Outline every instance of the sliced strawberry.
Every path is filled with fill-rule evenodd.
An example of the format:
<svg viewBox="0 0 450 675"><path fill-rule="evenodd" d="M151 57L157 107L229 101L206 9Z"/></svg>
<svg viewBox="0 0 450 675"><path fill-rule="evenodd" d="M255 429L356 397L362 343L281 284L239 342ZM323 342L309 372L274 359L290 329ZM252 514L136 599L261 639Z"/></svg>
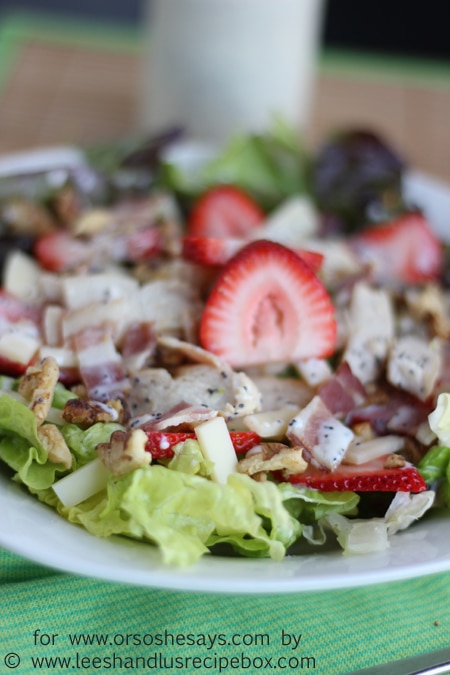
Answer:
<svg viewBox="0 0 450 675"><path fill-rule="evenodd" d="M256 432L250 431L235 432L231 431L230 435L234 448L237 454L244 454L252 448L260 444L261 440L259 436Z"/></svg>
<svg viewBox="0 0 450 675"><path fill-rule="evenodd" d="M173 448L179 443L190 439L196 439L195 432L147 432L147 439L146 450L150 452L155 459L168 459L174 456ZM229 432L236 454L243 454L260 443L262 439L254 432L248 431L242 432Z"/></svg>
<svg viewBox="0 0 450 675"><path fill-rule="evenodd" d="M310 465L304 473L295 475L289 477L290 482L323 491L390 492L420 492L426 490L426 485L418 470L410 464L395 468L385 468L386 461L388 456L382 456L366 464L362 464L357 466L341 464L335 471L326 472Z"/></svg>
<svg viewBox="0 0 450 675"><path fill-rule="evenodd" d="M206 266L223 266L241 249L247 244L246 239L226 237L228 238L194 236L187 236L183 238L183 244L182 255L184 259L194 263Z"/></svg>
<svg viewBox="0 0 450 675"><path fill-rule="evenodd" d="M85 262L88 254L89 248L88 244L84 241L73 237L70 233L63 231L57 231L43 236L36 241L34 249L34 253L41 266L50 271L61 273L75 268Z"/></svg>
<svg viewBox="0 0 450 675"><path fill-rule="evenodd" d="M326 358L334 352L336 341L336 322L333 304L326 290L308 265L295 253L282 245L264 240L258 240L244 247L221 271L206 302L200 325L200 341L202 346L235 367L271 362L290 362L310 358Z"/></svg>
<svg viewBox="0 0 450 675"><path fill-rule="evenodd" d="M317 274L320 270L322 266L324 258L324 254L314 251L312 251L301 248L296 248L294 251L304 262L308 264L311 269Z"/></svg>
<svg viewBox="0 0 450 675"><path fill-rule="evenodd" d="M184 236L183 241L182 257L188 261L206 266L220 267L228 263L235 254L250 242L243 238L231 237L224 238L214 237ZM323 262L324 256L318 252L306 250L302 248L294 251L312 268L315 273L319 272Z"/></svg>
<svg viewBox="0 0 450 675"><path fill-rule="evenodd" d="M126 249L125 256L128 261L134 262L138 262L150 259L161 253L163 246L163 241L161 231L156 226L152 226L134 231L126 238Z"/></svg>
<svg viewBox="0 0 450 675"><path fill-rule="evenodd" d="M418 283L439 278L444 266L444 250L442 244L433 233L430 225L423 215L416 213L410 213L390 222L370 227L354 237L351 242L356 253L363 262L372 265L374 278L379 281L411 283Z"/></svg>
<svg viewBox="0 0 450 675"><path fill-rule="evenodd" d="M214 187L203 194L194 205L188 221L188 234L194 236L217 237L244 237L264 221L264 213L257 203L243 191L235 186L220 185Z"/></svg>

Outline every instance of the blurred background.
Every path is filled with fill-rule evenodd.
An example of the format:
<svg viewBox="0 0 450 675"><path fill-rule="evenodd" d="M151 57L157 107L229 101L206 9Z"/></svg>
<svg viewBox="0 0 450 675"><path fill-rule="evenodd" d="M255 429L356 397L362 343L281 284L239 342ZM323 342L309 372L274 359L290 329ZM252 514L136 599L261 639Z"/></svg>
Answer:
<svg viewBox="0 0 450 675"><path fill-rule="evenodd" d="M0 0L0 153L59 142L88 144L108 142L134 133L136 127L144 0ZM308 142L316 144L329 132L338 128L355 126L376 128L417 167L450 181L450 3L446 0L364 0L328 0L323 31L321 56Z"/></svg>

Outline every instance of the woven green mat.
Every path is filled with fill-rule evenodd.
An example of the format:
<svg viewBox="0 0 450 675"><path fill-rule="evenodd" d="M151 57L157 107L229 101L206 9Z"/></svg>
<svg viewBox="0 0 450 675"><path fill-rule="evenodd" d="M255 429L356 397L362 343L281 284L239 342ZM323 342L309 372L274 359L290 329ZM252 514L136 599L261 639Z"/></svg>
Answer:
<svg viewBox="0 0 450 675"><path fill-rule="evenodd" d="M0 673L11 672L4 663L18 664L15 672L83 672L195 673L249 673L277 671L296 673L310 671L324 675L340 674L450 645L450 574L441 574L400 582L344 590L276 595L230 595L182 592L143 588L57 573L4 551L0 555L0 607L2 619L0 647Z"/></svg>

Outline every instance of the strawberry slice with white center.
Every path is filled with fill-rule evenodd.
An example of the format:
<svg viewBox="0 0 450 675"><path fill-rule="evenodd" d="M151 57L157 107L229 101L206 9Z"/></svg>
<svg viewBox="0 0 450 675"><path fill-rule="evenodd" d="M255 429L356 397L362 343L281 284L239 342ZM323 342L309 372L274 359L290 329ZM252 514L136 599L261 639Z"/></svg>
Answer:
<svg viewBox="0 0 450 675"><path fill-rule="evenodd" d="M188 221L188 234L194 236L217 237L245 237L264 220L264 213L257 203L241 189L230 185L218 185L205 192L195 203Z"/></svg>
<svg viewBox="0 0 450 675"><path fill-rule="evenodd" d="M184 442L189 439L196 440L196 436L194 432L154 432L150 431L146 432L148 440L145 447L146 451L151 452L154 459L168 459L174 456L174 452L173 448L179 443ZM230 437L236 454L243 454L260 443L261 439L258 434L252 431L244 431L242 432L230 432Z"/></svg>
<svg viewBox="0 0 450 675"><path fill-rule="evenodd" d="M326 358L333 353L336 343L336 324L334 308L328 292L309 266L295 253L282 245L264 240L258 240L244 247L221 271L205 305L200 325L200 341L203 348L215 354L234 367L239 367L270 362L291 362L311 358Z"/></svg>
<svg viewBox="0 0 450 675"><path fill-rule="evenodd" d="M389 456L385 455L377 458L367 463L356 466L352 465L340 464L338 470L327 472L310 465L304 473L289 476L289 481L295 484L324 491L387 492L410 492L415 493L427 490L426 484L416 467L408 463L403 466L392 468L387 468L386 463Z"/></svg>
<svg viewBox="0 0 450 675"><path fill-rule="evenodd" d="M354 237L351 242L355 252L362 262L370 265L375 279L382 282L389 282L418 283L438 279L443 269L444 263L444 249L442 244L433 232L430 225L423 215L416 213L409 213L389 222L370 227Z"/></svg>

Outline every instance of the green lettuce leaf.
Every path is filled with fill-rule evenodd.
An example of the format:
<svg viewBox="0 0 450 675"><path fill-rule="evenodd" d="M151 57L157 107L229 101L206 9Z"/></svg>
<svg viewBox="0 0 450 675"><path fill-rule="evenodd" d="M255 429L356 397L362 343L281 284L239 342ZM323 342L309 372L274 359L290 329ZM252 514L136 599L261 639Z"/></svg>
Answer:
<svg viewBox="0 0 450 675"><path fill-rule="evenodd" d="M61 427L60 430L67 444L76 460L76 467L80 467L97 457L96 447L99 443L108 442L113 432L117 430L123 430L124 427L116 423L97 423L85 430L74 424L66 424Z"/></svg>
<svg viewBox="0 0 450 675"><path fill-rule="evenodd" d="M72 522L82 525L92 534L102 537L121 535L152 542L160 548L164 562L183 566L191 564L217 544L228 543L237 551L245 556L283 558L287 547L301 535L301 525L283 506L281 494L275 484L269 482L258 484L246 475L233 474L226 485L219 484L202 477L168 469L161 465L150 465L120 477L111 477L107 490L75 507L65 508L46 490L38 495L41 500L56 507L61 514Z"/></svg>
<svg viewBox="0 0 450 675"><path fill-rule="evenodd" d="M436 489L436 496L435 505L442 508L448 508L450 505L450 447L444 446L434 446L427 452L417 465L418 469L426 483L434 489Z"/></svg>
<svg viewBox="0 0 450 675"><path fill-rule="evenodd" d="M167 465L169 469L182 472L193 475L197 474L206 477L210 477L214 467L213 463L205 458L200 449L199 443L191 438L186 441L178 444L174 448L174 456Z"/></svg>
<svg viewBox="0 0 450 675"><path fill-rule="evenodd" d="M37 435L37 427L35 415L25 405L9 396L3 395L0 399L0 459L15 471L15 480L22 482L30 488L39 489L44 489L52 485L55 481L57 473L67 472L63 467L48 460L47 452Z"/></svg>
<svg viewBox="0 0 450 675"><path fill-rule="evenodd" d="M269 212L290 196L301 193L311 194L310 183L310 161L296 132L278 118L274 118L271 129L267 132L233 136L226 145L212 159L208 159L194 170L167 161L162 163L160 181L163 186L168 188L188 201L194 199L202 192L215 185L224 183L238 186L254 197Z"/></svg>

